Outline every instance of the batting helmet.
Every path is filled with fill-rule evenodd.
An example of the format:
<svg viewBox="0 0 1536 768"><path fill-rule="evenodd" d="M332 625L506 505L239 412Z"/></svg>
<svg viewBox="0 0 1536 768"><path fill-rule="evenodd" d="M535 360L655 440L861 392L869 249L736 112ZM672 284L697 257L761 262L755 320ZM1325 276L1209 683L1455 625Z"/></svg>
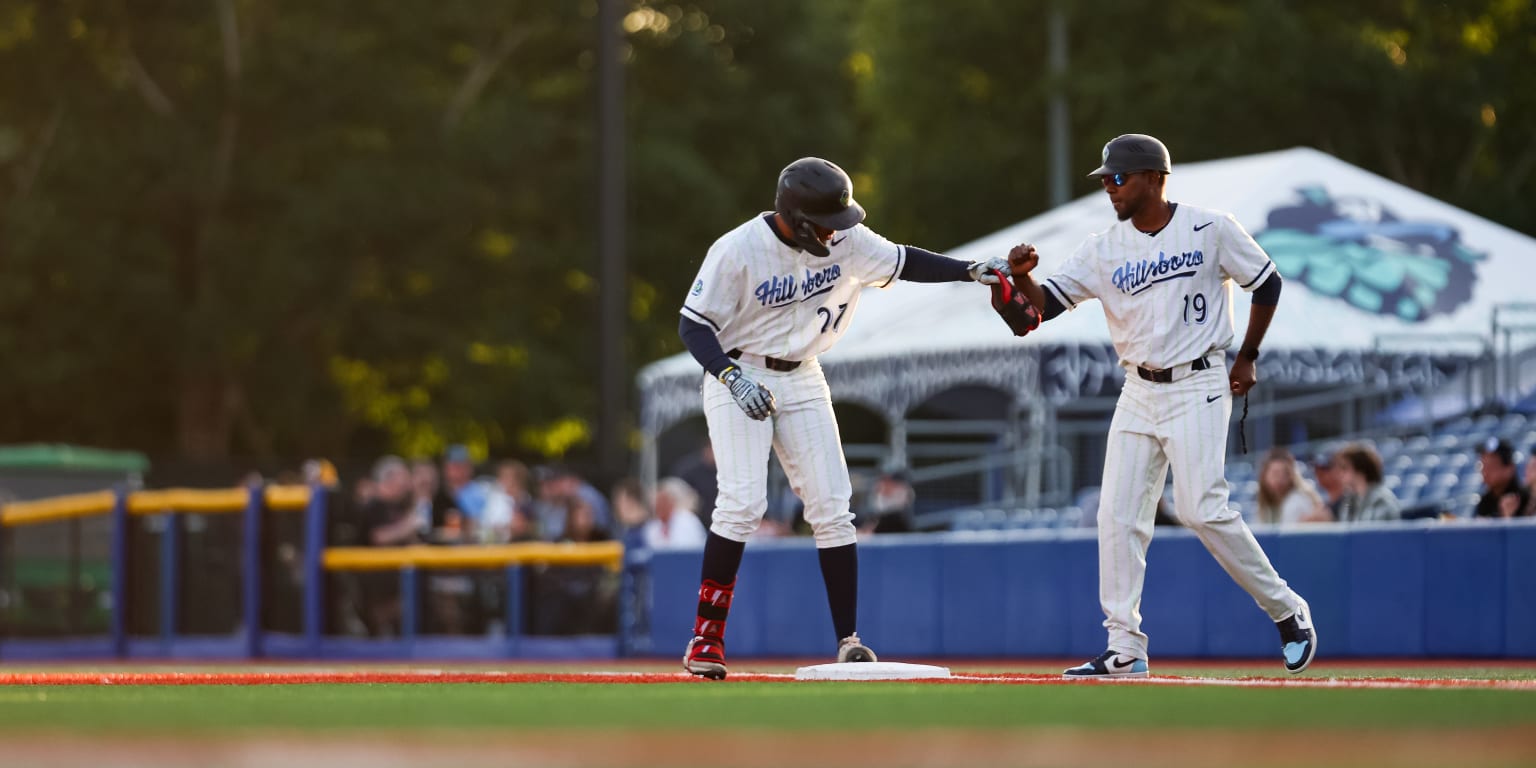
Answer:
<svg viewBox="0 0 1536 768"><path fill-rule="evenodd" d="M779 177L775 201L775 210L786 219L792 231L792 238L798 246L814 255L824 257L830 252L817 235L812 225L835 231L847 230L863 221L866 211L852 198L852 183L848 174L835 164L819 158L808 157L797 160L784 168Z"/></svg>
<svg viewBox="0 0 1536 768"><path fill-rule="evenodd" d="M1159 171L1163 173L1171 173L1171 159L1167 147L1156 138L1146 134L1127 134L1116 137L1104 145L1102 152L1102 165L1087 175L1093 177L1141 171Z"/></svg>

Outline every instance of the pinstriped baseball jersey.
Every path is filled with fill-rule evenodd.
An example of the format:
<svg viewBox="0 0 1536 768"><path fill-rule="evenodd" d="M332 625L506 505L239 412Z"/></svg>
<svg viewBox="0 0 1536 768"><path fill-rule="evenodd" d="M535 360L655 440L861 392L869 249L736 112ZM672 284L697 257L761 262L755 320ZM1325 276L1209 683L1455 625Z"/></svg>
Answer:
<svg viewBox="0 0 1536 768"><path fill-rule="evenodd" d="M1231 283L1251 292L1275 271L1274 263L1230 213L1180 203L1166 227L1152 237L1137 230L1131 221L1122 221L1084 241L1057 273L1042 284L1069 310L1092 297L1103 303L1114 346L1123 363L1154 368L1169 368L1231 345L1234 335L1231 301Z"/></svg>
<svg viewBox="0 0 1536 768"><path fill-rule="evenodd" d="M861 292L867 286L887 287L895 281L905 261L905 250L861 224L832 236L829 257L818 257L798 250L781 241L761 214L720 237L710 248L681 309L681 315L714 329L722 348L793 361L807 360L831 348L849 327Z"/></svg>

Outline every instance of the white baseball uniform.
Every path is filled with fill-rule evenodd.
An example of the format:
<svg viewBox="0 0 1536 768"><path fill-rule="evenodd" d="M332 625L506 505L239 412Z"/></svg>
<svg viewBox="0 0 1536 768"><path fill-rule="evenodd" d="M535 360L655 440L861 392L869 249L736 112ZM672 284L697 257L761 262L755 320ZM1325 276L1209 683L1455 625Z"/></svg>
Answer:
<svg viewBox="0 0 1536 768"><path fill-rule="evenodd" d="M1163 230L1149 237L1127 220L1089 237L1043 286L1069 310L1094 297L1103 303L1113 343L1128 375L1110 426L1098 516L1100 595L1109 634L1108 650L1147 660L1147 637L1140 629L1140 599L1156 508L1170 464L1173 472L1175 515L1196 534L1229 575L1277 622L1292 614L1301 600L1278 575L1237 511L1229 508L1224 466L1232 399L1223 353L1234 339L1230 284L1251 292L1275 272L1274 264L1231 214L1180 203ZM1157 372L1152 376L1172 381L1147 381L1137 367Z"/></svg>
<svg viewBox="0 0 1536 768"><path fill-rule="evenodd" d="M861 224L832 236L829 257L817 257L784 243L764 216L754 217L718 239L708 252L680 313L713 329L724 350L740 353L736 361L746 375L772 391L778 408L775 416L756 422L739 408L727 387L705 372L701 387L704 411L717 465L719 488L710 531L742 543L758 528L766 510L767 463L770 448L776 453L794 491L805 504L805 518L814 530L817 547L830 548L856 543L850 509L851 485L827 384L816 356L832 347L848 328L865 286L887 287L896 280L904 264L905 250ZM791 371L771 370L767 358L800 364Z"/></svg>

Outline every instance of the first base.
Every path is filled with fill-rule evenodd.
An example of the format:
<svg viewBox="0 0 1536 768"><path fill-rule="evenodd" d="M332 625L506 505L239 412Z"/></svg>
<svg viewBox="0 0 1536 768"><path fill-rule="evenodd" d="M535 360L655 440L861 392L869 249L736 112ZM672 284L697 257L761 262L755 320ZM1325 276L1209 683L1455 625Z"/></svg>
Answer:
<svg viewBox="0 0 1536 768"><path fill-rule="evenodd" d="M948 667L891 662L846 662L816 665L798 668L794 679L801 681L860 680L902 680L948 678L952 676Z"/></svg>

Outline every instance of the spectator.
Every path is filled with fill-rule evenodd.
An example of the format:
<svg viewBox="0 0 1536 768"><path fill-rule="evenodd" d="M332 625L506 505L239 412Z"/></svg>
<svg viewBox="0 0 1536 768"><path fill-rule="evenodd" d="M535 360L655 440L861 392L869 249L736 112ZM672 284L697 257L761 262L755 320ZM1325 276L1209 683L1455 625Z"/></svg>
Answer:
<svg viewBox="0 0 1536 768"><path fill-rule="evenodd" d="M1257 500L1257 523L1289 525L1314 519L1324 502L1315 489L1303 478L1292 454L1284 448L1277 447L1270 450L1260 465Z"/></svg>
<svg viewBox="0 0 1536 768"><path fill-rule="evenodd" d="M542 538L555 541L566 540L564 527L569 514L570 500L579 497L590 507L596 527L606 529L611 525L612 517L607 500L592 486L567 467L542 467L539 473L539 496L536 514Z"/></svg>
<svg viewBox="0 0 1536 768"><path fill-rule="evenodd" d="M522 462L511 460L500 462L496 470L496 481L487 498L478 533L478 539L485 543L503 543L537 539L537 533L532 519L533 501L530 489L530 472Z"/></svg>
<svg viewBox="0 0 1536 768"><path fill-rule="evenodd" d="M659 481L654 497L653 516L643 527L645 544L652 549L702 549L707 537L707 531L695 512L699 497L692 487L680 478L668 477Z"/></svg>
<svg viewBox="0 0 1536 768"><path fill-rule="evenodd" d="M427 538L434 543L449 544L462 543L465 523L463 514L451 500L442 492L439 472L435 463L426 459L419 459L411 462L412 509L416 519L425 523Z"/></svg>
<svg viewBox="0 0 1536 768"><path fill-rule="evenodd" d="M1524 483L1529 493L1532 488L1536 488L1536 455L1532 455L1527 461L1524 471ZM1536 493L1531 493L1529 501L1520 512L1519 516L1536 516Z"/></svg>
<svg viewBox="0 0 1536 768"><path fill-rule="evenodd" d="M638 480L632 477L626 477L618 482L611 491L612 508L620 529L626 532L638 532L651 517L650 506L644 501L642 488ZM626 536L625 540L628 546L631 537ZM640 541L636 538L635 543Z"/></svg>
<svg viewBox="0 0 1536 768"><path fill-rule="evenodd" d="M1475 516L1481 518L1505 518L1519 516L1530 506L1530 490L1521 483L1518 468L1518 461L1512 446L1506 441L1491 437L1482 447L1479 466L1484 483L1485 489L1476 507Z"/></svg>
<svg viewBox="0 0 1536 768"><path fill-rule="evenodd" d="M608 541L612 538L606 527L600 523L593 505L584 497L577 495L569 498L566 504L566 517L560 541L583 543L590 542Z"/></svg>
<svg viewBox="0 0 1536 768"><path fill-rule="evenodd" d="M373 497L368 501L363 511L364 527L368 543L375 546L394 546L418 543L430 527L430 518L422 518L413 504L411 472L405 461L395 456L386 456L377 461L373 471L375 484Z"/></svg>
<svg viewBox="0 0 1536 768"><path fill-rule="evenodd" d="M1364 444L1354 443L1344 447L1334 457L1335 470L1340 472L1345 496L1341 501L1337 519L1341 522L1370 522L1400 519L1399 502L1389 489L1382 485L1383 473L1382 461L1374 449Z"/></svg>
<svg viewBox="0 0 1536 768"><path fill-rule="evenodd" d="M1346 495L1342 475L1338 468L1333 454L1325 451L1314 456L1312 465L1318 488L1321 492L1321 502L1319 508L1315 509L1308 521L1328 522L1339 519L1340 507Z"/></svg>
<svg viewBox="0 0 1536 768"><path fill-rule="evenodd" d="M888 466L875 481L866 498L860 528L862 533L894 533L909 532L914 529L913 520L915 493L906 470Z"/></svg>
<svg viewBox="0 0 1536 768"><path fill-rule="evenodd" d="M362 509L361 526L365 542L373 546L400 546L419 543L429 524L414 513L410 467L397 456L385 456L375 463L373 471L373 493ZM360 573L358 583L361 594L362 617L370 633L376 635L397 634L401 610L398 576L393 572Z"/></svg>
<svg viewBox="0 0 1536 768"><path fill-rule="evenodd" d="M442 476L444 501L440 502L445 509L452 508L459 510L465 522L470 525L479 525L490 491L489 485L474 478L475 467L467 446L455 444L449 447L444 454Z"/></svg>
<svg viewBox="0 0 1536 768"><path fill-rule="evenodd" d="M706 530L711 522L716 496L718 492L717 469L712 443L706 436L698 450L683 457L673 465L670 475L682 479L697 493L698 503L693 508Z"/></svg>

